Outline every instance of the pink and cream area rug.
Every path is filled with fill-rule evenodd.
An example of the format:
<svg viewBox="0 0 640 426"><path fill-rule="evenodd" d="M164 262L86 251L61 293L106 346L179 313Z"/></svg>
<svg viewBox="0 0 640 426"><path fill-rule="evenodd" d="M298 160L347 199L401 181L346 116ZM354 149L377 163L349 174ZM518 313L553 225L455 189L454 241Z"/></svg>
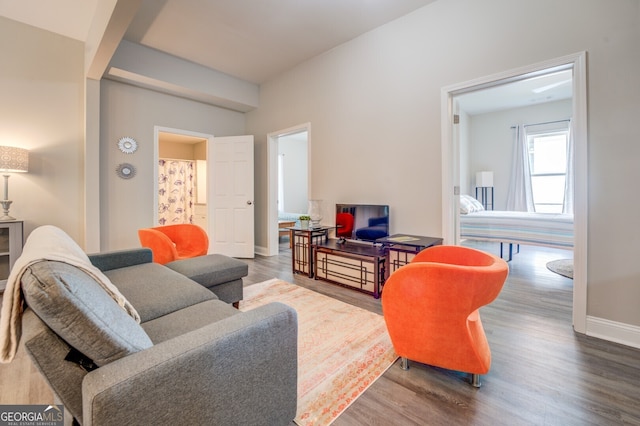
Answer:
<svg viewBox="0 0 640 426"><path fill-rule="evenodd" d="M294 308L298 315L298 407L295 422L300 425L329 425L399 358L394 351L382 316L278 279L274 279L244 287L244 300L240 302L240 309L244 311L275 301L281 302Z"/></svg>

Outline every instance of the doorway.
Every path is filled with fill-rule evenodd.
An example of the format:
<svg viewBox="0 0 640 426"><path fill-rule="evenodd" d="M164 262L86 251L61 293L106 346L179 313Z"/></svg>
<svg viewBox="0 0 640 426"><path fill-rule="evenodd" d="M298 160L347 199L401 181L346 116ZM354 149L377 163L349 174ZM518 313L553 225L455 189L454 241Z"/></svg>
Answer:
<svg viewBox="0 0 640 426"><path fill-rule="evenodd" d="M573 131L575 143L574 172L574 265L573 298L573 326L576 332L586 333L587 231L587 126L586 79L586 51L559 58L467 82L443 88L441 94L442 104L442 160L443 166L442 185L442 205L443 235L445 244L457 244L459 240L459 226L458 219L460 186L461 188L459 131L456 124L459 105L455 97L489 88L496 88L517 81L521 81L556 72L562 69L570 69L572 73L572 92Z"/></svg>
<svg viewBox="0 0 640 426"><path fill-rule="evenodd" d="M311 183L310 157L311 153L311 127L309 122L301 125L273 132L268 134L268 214L267 235L268 239L267 256L277 255L279 251L279 218L284 214L294 215L307 213L308 197L310 193Z"/></svg>
<svg viewBox="0 0 640 426"><path fill-rule="evenodd" d="M159 224L159 204L158 183L159 143L161 136L174 138L186 144L204 142L202 153L195 155L206 162L200 166L206 170L201 178L200 185L206 185L200 192L200 199L205 217L200 218L209 236L209 253L217 253L240 258L253 258L255 251L254 218L254 139L252 135L217 137L213 135L156 126L154 130L155 137L154 156L154 224Z"/></svg>
<svg viewBox="0 0 640 426"><path fill-rule="evenodd" d="M207 209L207 162L208 142L212 135L200 134L183 130L163 128L156 128L156 148L154 202L155 209L154 216L154 226L182 223L194 223L200 226L208 232L209 228Z"/></svg>

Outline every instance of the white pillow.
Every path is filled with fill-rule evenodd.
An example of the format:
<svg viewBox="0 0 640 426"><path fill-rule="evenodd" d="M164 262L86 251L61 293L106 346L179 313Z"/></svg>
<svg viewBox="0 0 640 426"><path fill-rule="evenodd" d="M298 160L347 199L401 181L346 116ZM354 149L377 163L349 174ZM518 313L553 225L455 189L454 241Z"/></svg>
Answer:
<svg viewBox="0 0 640 426"><path fill-rule="evenodd" d="M460 196L460 214L466 214L481 211L485 210L484 209L483 205L476 199L468 195L464 194Z"/></svg>

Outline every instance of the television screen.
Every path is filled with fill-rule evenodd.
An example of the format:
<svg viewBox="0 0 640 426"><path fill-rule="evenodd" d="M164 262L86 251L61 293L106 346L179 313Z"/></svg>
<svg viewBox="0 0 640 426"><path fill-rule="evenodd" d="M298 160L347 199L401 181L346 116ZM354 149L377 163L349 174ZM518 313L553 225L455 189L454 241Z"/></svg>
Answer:
<svg viewBox="0 0 640 426"><path fill-rule="evenodd" d="M375 241L376 239L389 236L389 205L383 205L345 204L336 204L336 237L340 238L367 241Z"/></svg>

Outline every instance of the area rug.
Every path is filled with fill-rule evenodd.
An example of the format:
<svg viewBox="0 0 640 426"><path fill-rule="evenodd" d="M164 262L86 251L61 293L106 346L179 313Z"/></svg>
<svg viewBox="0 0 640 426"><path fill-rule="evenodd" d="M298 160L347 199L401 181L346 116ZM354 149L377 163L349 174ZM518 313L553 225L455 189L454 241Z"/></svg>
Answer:
<svg viewBox="0 0 640 426"><path fill-rule="evenodd" d="M244 287L244 300L240 302L240 310L245 311L275 301L284 303L294 308L298 315L298 406L295 421L298 425L329 425L377 379L391 366L398 357L394 351L382 316L348 304L310 290L276 279Z"/></svg>
<svg viewBox="0 0 640 426"><path fill-rule="evenodd" d="M546 265L549 270L560 275L573 279L573 259L558 259L560 260L549 261Z"/></svg>

